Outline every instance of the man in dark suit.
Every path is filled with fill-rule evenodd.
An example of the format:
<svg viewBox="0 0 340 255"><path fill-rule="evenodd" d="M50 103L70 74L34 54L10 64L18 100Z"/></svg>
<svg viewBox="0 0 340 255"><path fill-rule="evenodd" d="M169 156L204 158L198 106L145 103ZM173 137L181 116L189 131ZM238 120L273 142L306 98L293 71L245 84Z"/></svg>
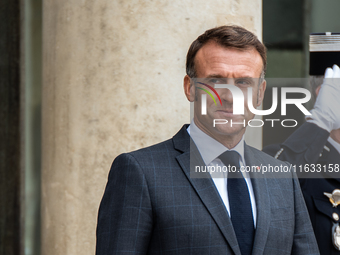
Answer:
<svg viewBox="0 0 340 255"><path fill-rule="evenodd" d="M184 91L189 101L194 102L194 118L190 125L186 125L171 139L153 146L118 156L112 164L105 192L100 206L98 218L96 254L238 254L319 254L307 211L298 182L290 172L282 173L278 179L275 174L250 173L240 170L249 167L260 169L264 165L279 169L290 169L288 164L277 160L245 144L244 137L246 125L255 115L250 112L246 98L242 103L244 107L244 114L234 114L234 99L231 92L234 88L243 92L252 91L253 107L259 106L262 102L266 84L263 78L266 64L265 46L250 32L238 26L222 26L207 31L196 39L191 45L187 55L187 74L184 79ZM215 103L214 97L207 97L207 88L217 94L221 104ZM226 83L234 85L229 90L213 85ZM220 172L225 178L218 178L211 169L224 169ZM224 124L214 125L217 119L224 120ZM206 167L212 171L206 172Z"/></svg>
<svg viewBox="0 0 340 255"><path fill-rule="evenodd" d="M271 145L262 150L273 156L277 155L277 159L287 161L298 166L307 167L311 170L320 168L323 173L310 173L309 178L301 178L299 179L301 187L308 210L318 244L319 248L320 254L325 255L334 254L340 254L339 248L333 244L338 241L334 237L336 227L339 223L340 206L333 206L329 199L324 193L332 194L335 189L340 189L340 182L339 171L335 172L323 172L325 166L329 171L329 167L335 168L340 166L340 144L339 142L337 148L331 144L329 137L330 133L323 129L312 123L306 122L283 143L280 145ZM306 175L301 176L306 177Z"/></svg>
<svg viewBox="0 0 340 255"><path fill-rule="evenodd" d="M339 34L323 34L319 33L310 35L310 73L311 93L316 101L312 112L312 116L307 118L307 122L305 123L285 141L281 144L277 144L268 146L262 150L278 159L290 162L292 164L297 165L297 169L307 170L300 173L298 170L300 184L309 213L321 255L340 254L340 225L339 227L340 206L332 203L328 196L333 195L331 198L336 203L336 195L340 194L340 100L340 71L338 66L334 65L332 69L327 67L332 63L340 64L339 52L340 52ZM323 75L326 68L325 76Z"/></svg>

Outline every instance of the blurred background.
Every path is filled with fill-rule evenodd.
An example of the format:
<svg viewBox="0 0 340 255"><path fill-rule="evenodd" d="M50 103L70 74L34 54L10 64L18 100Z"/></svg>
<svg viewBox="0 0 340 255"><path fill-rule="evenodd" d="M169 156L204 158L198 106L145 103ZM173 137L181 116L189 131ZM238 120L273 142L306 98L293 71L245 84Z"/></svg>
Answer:
<svg viewBox="0 0 340 255"><path fill-rule="evenodd" d="M110 165L118 154L146 146L169 138L185 123L190 122L189 105L183 93L182 84L185 73L185 57L191 42L207 29L224 24L235 24L243 26L257 34L264 42L268 49L268 63L266 78L308 78L308 41L310 32L340 32L339 12L340 0L233 0L229 1L175 0L171 1L115 0L59 0L1 0L0 5L0 179L0 255L81 254L94 254L97 210L104 190ZM247 132L247 142L258 148L273 143L282 142L295 128L284 129L279 126L273 128L266 126L261 130ZM286 79L281 79L276 83L268 83L264 106L265 110L271 106L271 86L287 86ZM286 118L296 119L302 125L304 117L296 110L291 110ZM277 110L270 118L283 119Z"/></svg>

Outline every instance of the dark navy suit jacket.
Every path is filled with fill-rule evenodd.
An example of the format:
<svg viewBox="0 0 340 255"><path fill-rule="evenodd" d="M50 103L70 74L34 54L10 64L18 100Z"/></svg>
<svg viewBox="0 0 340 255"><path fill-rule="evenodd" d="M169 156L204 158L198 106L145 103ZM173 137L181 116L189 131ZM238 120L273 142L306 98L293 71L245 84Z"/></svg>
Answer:
<svg viewBox="0 0 340 255"><path fill-rule="evenodd" d="M338 222L333 219L332 215L335 211L340 217L340 207L333 207L328 198L323 194L324 192L331 193L335 189L340 189L340 173L339 171L332 174L328 172L314 173L308 175L299 173L301 187L309 213L319 247L320 254L325 255L335 254L339 255L340 251L335 249L332 242L331 230L334 222ZM328 169L331 163L334 166L340 166L340 155L336 149L327 141L329 134L327 131L320 128L314 124L308 123L304 123L301 127L290 136L284 143L272 145L265 147L263 151L273 156L277 154L277 158L298 166L306 164L310 169L312 164L320 164L323 170L324 165ZM313 177L311 178L303 178L305 177Z"/></svg>
<svg viewBox="0 0 340 255"><path fill-rule="evenodd" d="M108 181L100 207L98 218L96 255L119 254L186 254L233 254L240 255L240 251L230 218L221 198L211 178L190 178L190 157L200 164L204 162L194 145L190 146L190 138L184 126L173 138L159 144L136 151L120 155L114 160L109 174ZM286 178L254 178L252 182L257 208L257 218L255 236L252 255L266 254L319 254L305 204L296 178L292 178L292 174L287 174ZM268 155L249 146L245 145L245 160L248 165L270 164L274 166L287 165L286 163L276 160Z"/></svg>

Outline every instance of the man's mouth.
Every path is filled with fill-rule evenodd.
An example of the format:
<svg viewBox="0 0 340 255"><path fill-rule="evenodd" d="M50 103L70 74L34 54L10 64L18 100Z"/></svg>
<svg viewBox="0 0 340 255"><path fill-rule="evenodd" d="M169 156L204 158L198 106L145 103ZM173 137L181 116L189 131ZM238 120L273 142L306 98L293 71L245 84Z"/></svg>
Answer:
<svg viewBox="0 0 340 255"><path fill-rule="evenodd" d="M230 118L234 116L233 114L233 110L231 109L222 109L220 110L216 110L216 113L220 116L226 118Z"/></svg>

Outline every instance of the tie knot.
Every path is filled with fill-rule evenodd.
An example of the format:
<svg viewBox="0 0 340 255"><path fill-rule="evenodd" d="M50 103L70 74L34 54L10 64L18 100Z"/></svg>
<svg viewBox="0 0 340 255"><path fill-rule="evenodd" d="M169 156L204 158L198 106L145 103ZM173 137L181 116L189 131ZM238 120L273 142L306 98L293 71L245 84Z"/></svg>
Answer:
<svg viewBox="0 0 340 255"><path fill-rule="evenodd" d="M234 151L227 151L223 153L218 157L221 160L225 166L231 165L229 166L236 166L234 167L238 168L240 167L239 163L239 159L240 155L238 152Z"/></svg>

